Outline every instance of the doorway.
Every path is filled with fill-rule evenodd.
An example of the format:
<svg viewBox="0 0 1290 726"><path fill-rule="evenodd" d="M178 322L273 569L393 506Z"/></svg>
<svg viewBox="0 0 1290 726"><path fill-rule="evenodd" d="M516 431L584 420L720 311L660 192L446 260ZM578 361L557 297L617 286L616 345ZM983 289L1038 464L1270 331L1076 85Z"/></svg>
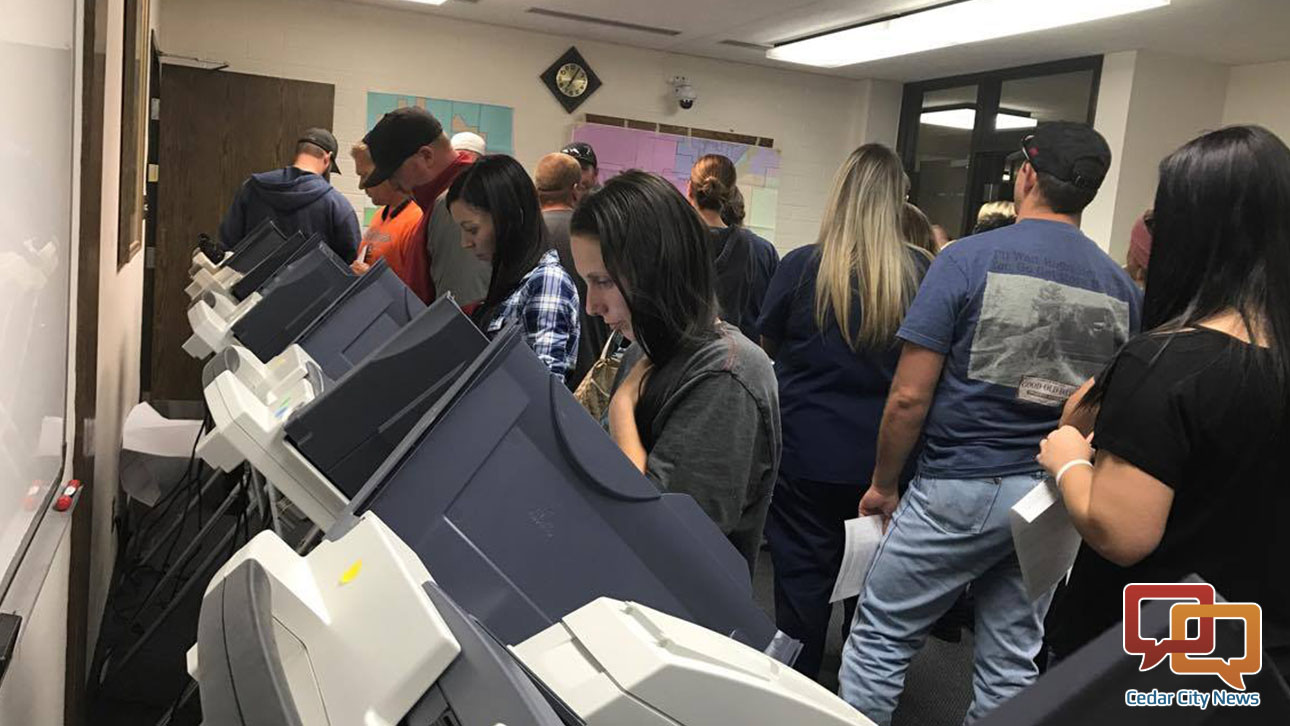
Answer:
<svg viewBox="0 0 1290 726"><path fill-rule="evenodd" d="M1012 180L1006 157L1020 148L1022 139L1039 123L1060 120L1093 123L1102 59L1097 56L907 84L904 88L898 149L911 182L910 199L953 238L969 234L982 203L1012 200Z"/></svg>
<svg viewBox="0 0 1290 726"><path fill-rule="evenodd" d="M166 64L161 71L156 233L150 236L145 281L144 318L145 339L143 387L146 397L155 400L201 400L201 363L188 356L181 347L191 332L187 317L189 268L199 233L217 237L218 225L243 181L252 173L282 167L290 162L301 130L311 127L333 127L334 85Z"/></svg>

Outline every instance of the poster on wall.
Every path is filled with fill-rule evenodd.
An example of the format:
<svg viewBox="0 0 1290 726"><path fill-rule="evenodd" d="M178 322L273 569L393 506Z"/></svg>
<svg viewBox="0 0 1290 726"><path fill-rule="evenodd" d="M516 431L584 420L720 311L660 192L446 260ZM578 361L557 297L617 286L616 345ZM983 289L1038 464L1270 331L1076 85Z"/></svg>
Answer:
<svg viewBox="0 0 1290 726"><path fill-rule="evenodd" d="M430 112L443 124L445 133L449 136L465 131L474 132L484 138L488 153L514 155L513 134L514 110L510 107L480 103L431 98L412 95L369 91L367 95L367 128L371 129L384 114L401 107L418 106ZM365 223L369 223L376 209L369 206L365 211Z"/></svg>
<svg viewBox="0 0 1290 726"><path fill-rule="evenodd" d="M781 153L775 149L738 143L670 134L666 133L589 123L575 127L572 140L590 143L596 151L601 183L626 169L640 169L657 173L670 181L684 194L691 168L697 159L708 154L719 154L730 158L735 164L739 188L745 200L745 226L773 243L775 233Z"/></svg>
<svg viewBox="0 0 1290 726"><path fill-rule="evenodd" d="M405 106L419 106L429 111L443 124L445 133L449 136L466 131L477 133L485 139L488 153L514 155L513 136L513 121L514 111L511 107L390 93L369 92L367 99L367 129L372 128L383 114Z"/></svg>

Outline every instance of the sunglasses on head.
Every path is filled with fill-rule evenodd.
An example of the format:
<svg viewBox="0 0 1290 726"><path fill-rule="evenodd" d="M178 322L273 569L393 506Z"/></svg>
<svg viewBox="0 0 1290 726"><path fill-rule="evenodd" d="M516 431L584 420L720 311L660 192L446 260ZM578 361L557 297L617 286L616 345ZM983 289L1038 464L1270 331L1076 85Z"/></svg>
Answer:
<svg viewBox="0 0 1290 726"><path fill-rule="evenodd" d="M1017 151L1012 153L1007 156L1006 161L1011 165L1018 166L1023 162L1029 163L1033 164L1029 148L1035 138L1034 135L1027 135L1022 139L1021 148Z"/></svg>
<svg viewBox="0 0 1290 726"><path fill-rule="evenodd" d="M561 153L571 156L580 161L584 161L589 162L590 160L589 156L584 152L576 147L564 148Z"/></svg>

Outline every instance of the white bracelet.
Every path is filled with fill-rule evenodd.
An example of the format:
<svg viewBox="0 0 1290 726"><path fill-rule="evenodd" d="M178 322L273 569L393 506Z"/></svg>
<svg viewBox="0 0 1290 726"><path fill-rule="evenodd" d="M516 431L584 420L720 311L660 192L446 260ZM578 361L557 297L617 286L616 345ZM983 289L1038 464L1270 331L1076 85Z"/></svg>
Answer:
<svg viewBox="0 0 1290 726"><path fill-rule="evenodd" d="M1083 459L1076 459L1068 462L1060 468L1055 476L1055 483L1059 491L1061 491L1061 481L1063 476L1072 468L1078 466L1087 466L1093 468L1093 462Z"/></svg>

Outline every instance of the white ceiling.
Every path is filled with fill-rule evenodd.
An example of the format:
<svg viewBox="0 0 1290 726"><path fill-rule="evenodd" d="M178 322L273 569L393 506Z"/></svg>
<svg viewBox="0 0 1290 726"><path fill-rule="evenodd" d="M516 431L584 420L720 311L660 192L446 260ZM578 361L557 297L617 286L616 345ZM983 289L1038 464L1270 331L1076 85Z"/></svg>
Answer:
<svg viewBox="0 0 1290 726"><path fill-rule="evenodd" d="M585 0L450 0L441 6L420 5L402 0L355 0L366 3L550 33L694 55L857 78L881 78L910 81L1122 50L1148 49L1233 65L1290 59L1290 0L1173 0L1172 6L1082 25L829 70L818 69L767 60L762 50L720 44L724 39L767 45L853 24L897 12L937 4L944 0ZM532 7L676 31L677 35L664 35L530 13Z"/></svg>

